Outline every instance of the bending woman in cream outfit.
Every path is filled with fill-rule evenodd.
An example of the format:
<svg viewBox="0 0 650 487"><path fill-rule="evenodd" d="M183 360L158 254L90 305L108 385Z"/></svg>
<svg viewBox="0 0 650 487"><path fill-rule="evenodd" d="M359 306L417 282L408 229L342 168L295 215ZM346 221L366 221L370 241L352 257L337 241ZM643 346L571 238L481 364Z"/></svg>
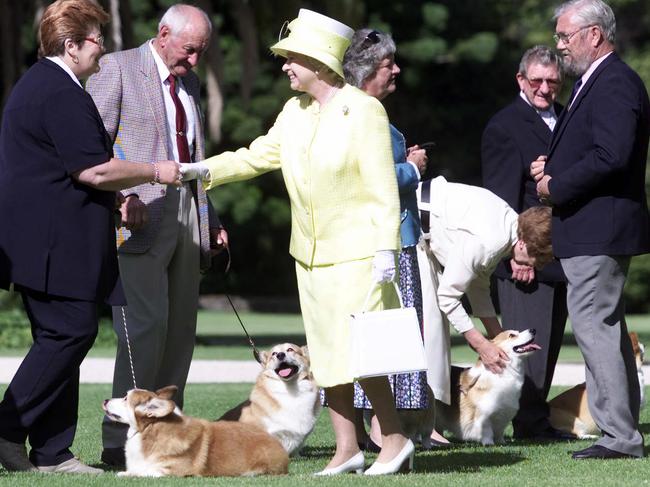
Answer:
<svg viewBox="0 0 650 487"><path fill-rule="evenodd" d="M184 179L200 176L209 189L221 184L252 178L273 170L282 170L292 209L292 228L290 252L295 259L301 307L313 373L317 383L325 389L336 440L336 453L321 474L328 475L363 470L364 458L358 447L355 433L353 399L353 378L348 371L349 318L351 313L360 311L373 280L379 284L393 281L395 274L395 254L399 246L399 200L392 156L388 119L381 103L343 81L341 61L353 31L343 24L302 8L297 19L289 24L290 35L270 48L274 53L287 58L282 70L288 75L292 89L306 93L289 100L267 134L257 138L249 147L218 155L203 162L183 166ZM407 464L412 467L414 445L402 434L387 378L379 377L360 381L373 404L381 426L383 448L376 461L366 474L394 473ZM368 309L392 307L396 300L393 286L374 286Z"/></svg>

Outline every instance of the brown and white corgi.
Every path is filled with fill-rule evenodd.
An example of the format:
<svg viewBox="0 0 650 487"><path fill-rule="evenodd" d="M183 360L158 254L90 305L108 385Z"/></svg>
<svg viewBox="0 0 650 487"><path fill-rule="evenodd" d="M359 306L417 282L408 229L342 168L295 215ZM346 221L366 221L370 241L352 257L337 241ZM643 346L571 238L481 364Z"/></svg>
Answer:
<svg viewBox="0 0 650 487"><path fill-rule="evenodd" d="M275 345L270 351L260 352L260 362L263 368L259 375L248 399L223 415L220 420L237 421L257 426L278 439L290 456L297 453L307 437L313 429L321 409L319 397L319 389L314 380L310 370L308 348L289 343Z"/></svg>
<svg viewBox="0 0 650 487"><path fill-rule="evenodd" d="M485 368L480 359L470 368L451 367L451 405L435 400L435 429L441 432L448 431L460 440L480 442L484 445L504 443L504 431L518 410L520 397L524 379L523 362L528 355L541 348L534 343L535 329L529 329L524 331L504 330L491 341L507 354L510 360L501 373L496 374Z"/></svg>
<svg viewBox="0 0 650 487"><path fill-rule="evenodd" d="M586 383L581 383L563 392L549 401L550 413L549 419L552 426L557 429L575 434L579 439L595 438L599 436L601 432L595 423L589 411L586 387ZM644 390L645 384L643 371L644 345L639 342L637 333L629 332L634 352L640 389L640 398L641 408L645 403L645 395Z"/></svg>
<svg viewBox="0 0 650 487"><path fill-rule="evenodd" d="M228 421L213 422L184 415L171 399L177 388L172 385L155 392L138 389L130 390L124 398L115 398L103 401L103 409L110 419L129 425L125 449L126 471L117 474L121 476L242 476L287 474L289 460L286 451L275 438L256 426Z"/></svg>

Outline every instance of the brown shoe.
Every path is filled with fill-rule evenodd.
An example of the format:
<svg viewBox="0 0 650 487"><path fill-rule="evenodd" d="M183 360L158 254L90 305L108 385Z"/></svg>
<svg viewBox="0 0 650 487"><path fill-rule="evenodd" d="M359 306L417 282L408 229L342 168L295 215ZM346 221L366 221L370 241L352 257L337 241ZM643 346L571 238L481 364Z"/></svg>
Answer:
<svg viewBox="0 0 650 487"><path fill-rule="evenodd" d="M105 472L102 469L91 467L83 463L75 457L56 465L46 466L37 466L38 470L43 473L58 473L81 474L100 474Z"/></svg>
<svg viewBox="0 0 650 487"><path fill-rule="evenodd" d="M30 462L26 451L25 444L16 443L0 438L0 464L8 471L37 471L36 467Z"/></svg>

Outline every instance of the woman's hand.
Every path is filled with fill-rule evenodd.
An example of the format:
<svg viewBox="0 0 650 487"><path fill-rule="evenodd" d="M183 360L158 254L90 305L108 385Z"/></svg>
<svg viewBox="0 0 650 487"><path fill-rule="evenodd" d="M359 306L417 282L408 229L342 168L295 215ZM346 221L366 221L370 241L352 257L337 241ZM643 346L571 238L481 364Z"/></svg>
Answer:
<svg viewBox="0 0 650 487"><path fill-rule="evenodd" d="M530 284L535 278L535 271L534 267L529 266L516 263L513 258L510 261L512 272L511 278L515 281L521 282L526 284Z"/></svg>
<svg viewBox="0 0 650 487"><path fill-rule="evenodd" d="M189 163L181 163L180 166L181 177L183 182L190 181L195 179L204 180L210 180L210 175L209 170L207 166L204 162L200 161L199 162Z"/></svg>
<svg viewBox="0 0 650 487"><path fill-rule="evenodd" d="M414 163L418 168L420 176L424 175L427 167L428 157L425 149L421 149L417 144L413 146L408 148L407 153L407 161Z"/></svg>
<svg viewBox="0 0 650 487"><path fill-rule="evenodd" d="M394 281L395 275L395 251L391 250L382 250L376 252L372 264L372 278L376 283L381 284Z"/></svg>
<svg viewBox="0 0 650 487"><path fill-rule="evenodd" d="M470 346L478 353L483 364L488 370L496 374L502 373L506 365L510 360L506 352L502 350L487 339L475 328L473 328L463 333L464 336Z"/></svg>
<svg viewBox="0 0 650 487"><path fill-rule="evenodd" d="M174 185L179 186L181 185L181 179L180 164L173 161L160 161L154 164L154 169L155 173L153 181L157 183Z"/></svg>
<svg viewBox="0 0 650 487"><path fill-rule="evenodd" d="M485 368L496 374L500 374L504 369L509 359L505 351L502 350L490 341L486 340L476 350L480 357Z"/></svg>

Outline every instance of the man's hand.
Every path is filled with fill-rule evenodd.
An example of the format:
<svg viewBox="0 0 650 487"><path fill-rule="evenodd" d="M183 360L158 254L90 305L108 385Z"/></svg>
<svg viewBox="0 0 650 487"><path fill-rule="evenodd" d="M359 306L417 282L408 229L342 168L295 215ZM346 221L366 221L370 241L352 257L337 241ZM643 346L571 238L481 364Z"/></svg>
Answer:
<svg viewBox="0 0 650 487"><path fill-rule="evenodd" d="M210 253L212 257L218 254L228 247L228 234L224 227L216 227L214 228L210 228Z"/></svg>
<svg viewBox="0 0 650 487"><path fill-rule="evenodd" d="M549 201L550 199L549 183L552 178L548 175L544 175L537 183L537 194L541 202L545 203Z"/></svg>
<svg viewBox="0 0 650 487"><path fill-rule="evenodd" d="M512 270L512 279L515 281L522 282L526 284L530 284L535 278L535 271L534 267L529 266L516 263L513 258L512 260L511 258L510 263Z"/></svg>
<svg viewBox="0 0 650 487"><path fill-rule="evenodd" d="M548 157L544 155L540 155L536 160L531 163L530 168L530 174L533 178L537 184L544 175L545 164Z"/></svg>
<svg viewBox="0 0 650 487"><path fill-rule="evenodd" d="M125 227L129 230L137 230L143 227L148 220L148 215L146 205L140 201L137 195L132 194L127 196L123 201L119 208L119 211L121 215L121 226Z"/></svg>

